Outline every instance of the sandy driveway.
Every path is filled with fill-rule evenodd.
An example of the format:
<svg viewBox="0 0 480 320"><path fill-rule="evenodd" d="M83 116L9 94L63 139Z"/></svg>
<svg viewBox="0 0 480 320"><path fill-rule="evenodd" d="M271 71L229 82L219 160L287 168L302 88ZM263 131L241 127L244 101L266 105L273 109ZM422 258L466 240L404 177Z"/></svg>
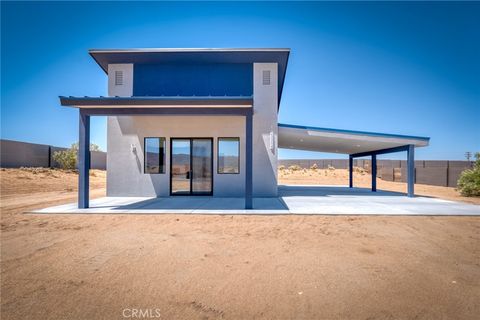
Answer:
<svg viewBox="0 0 480 320"><path fill-rule="evenodd" d="M1 274L1 319L125 319L122 314L131 315L131 309L159 310L161 319L207 318L244 319L260 318L303 319L477 319L480 311L480 219L476 217L377 217L271 216L190 216L178 215L146 216L104 215L82 216L54 215L23 215L22 211L75 200L75 174L55 173L64 177L54 178L47 173L24 173L27 178L15 179L16 174L2 171ZM92 177L93 196L104 195L101 172ZM40 174L42 183L35 184Z"/></svg>

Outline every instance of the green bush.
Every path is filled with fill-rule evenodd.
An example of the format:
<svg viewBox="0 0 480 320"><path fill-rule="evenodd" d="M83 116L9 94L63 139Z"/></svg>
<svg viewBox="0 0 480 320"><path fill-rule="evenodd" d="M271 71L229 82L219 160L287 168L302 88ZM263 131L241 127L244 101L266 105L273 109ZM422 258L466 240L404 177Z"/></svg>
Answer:
<svg viewBox="0 0 480 320"><path fill-rule="evenodd" d="M58 151L54 152L53 156L53 160L59 163L60 167L64 169L68 169L72 170L76 168L77 162L77 157L79 146L79 142L72 144L70 148L66 150L62 151ZM90 144L90 151L101 151L98 145L94 144Z"/></svg>
<svg viewBox="0 0 480 320"><path fill-rule="evenodd" d="M69 149L62 151L58 151L54 152L53 156L53 160L59 163L60 167L64 169L70 169L72 170L76 168L77 156L77 148L76 150L73 146Z"/></svg>
<svg viewBox="0 0 480 320"><path fill-rule="evenodd" d="M457 190L460 190L461 195L469 197L474 196L480 196L480 153L477 152L475 155L476 160L473 169L464 170L461 174L457 184Z"/></svg>

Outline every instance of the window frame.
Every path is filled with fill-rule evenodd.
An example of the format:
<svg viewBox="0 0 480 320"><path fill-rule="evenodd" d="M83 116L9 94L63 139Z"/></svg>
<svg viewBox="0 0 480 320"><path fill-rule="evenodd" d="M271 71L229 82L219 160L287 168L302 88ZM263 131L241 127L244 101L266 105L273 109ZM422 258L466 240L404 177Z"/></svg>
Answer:
<svg viewBox="0 0 480 320"><path fill-rule="evenodd" d="M217 140L217 148L216 152L217 156L217 174L225 174L227 175L240 174L241 170L240 166L241 150L240 137L218 137ZM220 160L219 162L220 156L220 140L222 140L223 139L227 139L234 140L238 141L238 161L237 159L238 167L238 172L220 172Z"/></svg>
<svg viewBox="0 0 480 320"><path fill-rule="evenodd" d="M167 144L166 137L154 137L148 136L150 137L144 137L144 164L143 173L146 174L166 174L166 156L167 152L166 148ZM149 139L157 139L161 142L163 138L163 150L164 148L163 156L164 162L163 166L160 166L160 163L159 164L159 172L148 172L146 171L147 165L147 147L146 140ZM160 162L160 158L159 156L159 163ZM160 170L161 167L163 170Z"/></svg>

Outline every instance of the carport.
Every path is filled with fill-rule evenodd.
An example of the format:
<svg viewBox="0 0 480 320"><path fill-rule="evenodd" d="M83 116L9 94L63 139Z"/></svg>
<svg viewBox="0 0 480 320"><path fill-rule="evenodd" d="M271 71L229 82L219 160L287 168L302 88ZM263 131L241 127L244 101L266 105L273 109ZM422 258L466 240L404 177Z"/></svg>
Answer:
<svg viewBox="0 0 480 320"><path fill-rule="evenodd" d="M414 177L415 179L414 155L415 147L421 147L428 146L430 137L423 137L380 133L324 128L303 126L284 124L278 124L278 148L302 150L321 152L343 154L349 155L349 187L353 189L353 159L367 156L371 157L371 171L372 179L371 190L376 193L377 155L406 151L407 153L407 194L410 198L414 196Z"/></svg>

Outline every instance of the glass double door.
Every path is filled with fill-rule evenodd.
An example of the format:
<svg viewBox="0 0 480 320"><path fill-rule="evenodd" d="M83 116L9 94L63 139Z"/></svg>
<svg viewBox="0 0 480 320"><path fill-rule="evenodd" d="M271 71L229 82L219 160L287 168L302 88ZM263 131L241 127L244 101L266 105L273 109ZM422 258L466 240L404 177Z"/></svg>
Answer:
<svg viewBox="0 0 480 320"><path fill-rule="evenodd" d="M170 171L171 179L171 195L211 195L213 190L212 175L213 177L213 139L209 138L171 138L171 163Z"/></svg>

